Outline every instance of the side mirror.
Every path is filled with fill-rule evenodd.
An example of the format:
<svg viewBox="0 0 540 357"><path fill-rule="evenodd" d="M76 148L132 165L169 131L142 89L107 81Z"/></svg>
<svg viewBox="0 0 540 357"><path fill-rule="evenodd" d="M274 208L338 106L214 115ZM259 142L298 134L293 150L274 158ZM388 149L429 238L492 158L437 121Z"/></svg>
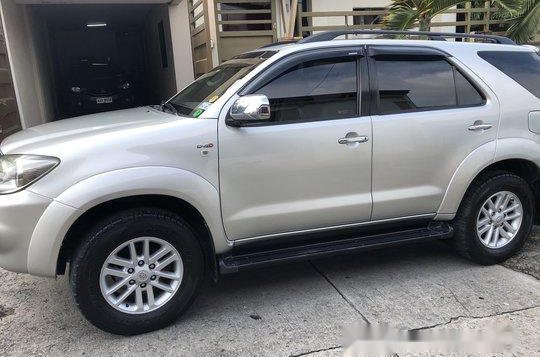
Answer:
<svg viewBox="0 0 540 357"><path fill-rule="evenodd" d="M229 117L226 121L227 125L238 127L252 125L270 120L271 114L269 99L265 95L257 94L243 96L237 99L232 106L229 113Z"/></svg>

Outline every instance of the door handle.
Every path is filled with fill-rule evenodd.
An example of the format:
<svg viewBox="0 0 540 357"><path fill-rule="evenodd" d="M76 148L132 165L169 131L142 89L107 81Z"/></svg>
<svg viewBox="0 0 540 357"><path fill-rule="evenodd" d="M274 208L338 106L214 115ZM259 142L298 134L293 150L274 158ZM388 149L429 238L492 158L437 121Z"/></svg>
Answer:
<svg viewBox="0 0 540 357"><path fill-rule="evenodd" d="M368 141L370 139L366 136L358 136L354 137L346 137L338 139L338 143L343 145L355 143L363 143Z"/></svg>
<svg viewBox="0 0 540 357"><path fill-rule="evenodd" d="M468 130L471 131L481 131L490 129L494 126L491 124L486 124L482 122L475 122L474 124L468 127Z"/></svg>

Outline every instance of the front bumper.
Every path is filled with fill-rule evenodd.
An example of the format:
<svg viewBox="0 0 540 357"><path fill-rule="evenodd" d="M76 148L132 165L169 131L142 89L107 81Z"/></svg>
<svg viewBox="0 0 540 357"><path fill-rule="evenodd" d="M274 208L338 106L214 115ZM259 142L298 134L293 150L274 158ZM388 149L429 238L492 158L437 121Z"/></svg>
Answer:
<svg viewBox="0 0 540 357"><path fill-rule="evenodd" d="M52 199L25 190L16 193L5 195L0 195L0 267L17 272L28 272L28 251L33 232L39 220L47 208L52 203Z"/></svg>

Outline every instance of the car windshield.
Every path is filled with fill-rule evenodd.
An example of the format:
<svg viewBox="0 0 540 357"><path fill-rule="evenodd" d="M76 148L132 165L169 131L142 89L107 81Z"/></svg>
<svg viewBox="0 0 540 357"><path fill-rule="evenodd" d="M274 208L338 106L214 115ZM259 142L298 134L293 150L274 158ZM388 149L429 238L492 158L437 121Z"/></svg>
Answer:
<svg viewBox="0 0 540 357"><path fill-rule="evenodd" d="M253 52L251 57L244 54L237 57L215 68L197 79L171 99L166 104L169 108L173 106L177 114L197 118L215 102L220 98L223 93L237 81L242 78L250 72L258 65L275 53L274 51L264 51L260 52Z"/></svg>

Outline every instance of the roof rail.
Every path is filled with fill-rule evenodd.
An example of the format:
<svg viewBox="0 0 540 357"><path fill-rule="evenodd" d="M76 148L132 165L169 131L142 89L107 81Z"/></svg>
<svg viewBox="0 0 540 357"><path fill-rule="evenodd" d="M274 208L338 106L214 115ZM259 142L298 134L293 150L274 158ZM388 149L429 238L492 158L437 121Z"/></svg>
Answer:
<svg viewBox="0 0 540 357"><path fill-rule="evenodd" d="M289 40L285 40L274 42L257 48L261 49L275 47L277 46L291 44L299 42L297 41L299 40L291 39Z"/></svg>
<svg viewBox="0 0 540 357"><path fill-rule="evenodd" d="M477 34L450 33L417 31L395 30L337 30L335 31L326 31L309 36L299 41L298 43L308 43L335 40L337 37L345 35L387 35L396 36L400 35L417 36L426 36L430 40L444 41L448 38L465 38L482 39L486 41L499 44L516 45L516 43L507 37L493 35Z"/></svg>

